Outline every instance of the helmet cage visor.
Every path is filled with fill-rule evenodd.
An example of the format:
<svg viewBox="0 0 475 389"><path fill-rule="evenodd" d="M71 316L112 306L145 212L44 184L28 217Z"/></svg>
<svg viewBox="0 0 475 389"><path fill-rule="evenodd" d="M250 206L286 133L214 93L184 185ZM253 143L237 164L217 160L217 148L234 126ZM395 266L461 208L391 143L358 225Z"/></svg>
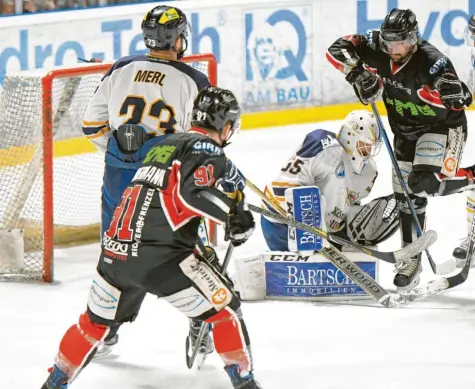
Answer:
<svg viewBox="0 0 475 389"><path fill-rule="evenodd" d="M418 37L416 32L414 32L406 37L407 38L402 38L402 36L399 32L397 33L386 32L383 34L382 32L379 36L380 46L382 51L388 54L400 52L402 48L402 50L406 52L411 51L414 46L418 43Z"/></svg>

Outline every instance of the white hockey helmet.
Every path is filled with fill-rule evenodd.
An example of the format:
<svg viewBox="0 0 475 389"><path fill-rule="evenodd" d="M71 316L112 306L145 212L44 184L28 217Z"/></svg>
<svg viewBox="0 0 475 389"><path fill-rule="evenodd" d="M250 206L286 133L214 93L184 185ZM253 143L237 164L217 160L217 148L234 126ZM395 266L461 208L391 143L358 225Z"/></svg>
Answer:
<svg viewBox="0 0 475 389"><path fill-rule="evenodd" d="M379 152L381 145L381 138L379 129L373 113L365 110L355 110L348 114L343 123L337 137L339 142L350 157L352 166L355 172L359 174L361 173L367 161Z"/></svg>

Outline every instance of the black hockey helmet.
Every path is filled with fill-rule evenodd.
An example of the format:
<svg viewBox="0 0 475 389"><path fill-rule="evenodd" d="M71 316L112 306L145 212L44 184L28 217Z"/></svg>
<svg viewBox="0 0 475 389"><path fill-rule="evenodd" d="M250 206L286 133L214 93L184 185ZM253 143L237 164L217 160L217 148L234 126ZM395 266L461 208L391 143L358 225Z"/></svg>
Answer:
<svg viewBox="0 0 475 389"><path fill-rule="evenodd" d="M214 130L222 132L227 123L232 123L232 131L226 140L229 140L233 134L239 132L240 126L240 116L241 110L238 102L233 93L229 90L218 88L219 87L208 86L200 91L195 99L192 113L191 126Z"/></svg>
<svg viewBox="0 0 475 389"><path fill-rule="evenodd" d="M391 42L399 42L406 41L409 47L413 47L422 41L418 32L418 25L415 14L409 9L405 10L399 9L392 9L388 15L385 18L381 26L379 37L380 39L380 44L382 51L388 53L388 44Z"/></svg>
<svg viewBox="0 0 475 389"><path fill-rule="evenodd" d="M467 26L465 30L465 40L467 45L471 47L475 47L475 14L469 18Z"/></svg>
<svg viewBox="0 0 475 389"><path fill-rule="evenodd" d="M190 28L186 15L179 8L162 5L158 5L145 15L141 25L143 35L146 47L150 49L159 50L172 50L176 51L178 55L178 59L182 58L187 48L188 43L187 38L189 34ZM175 50L175 44L177 37L183 38L183 49L179 52Z"/></svg>

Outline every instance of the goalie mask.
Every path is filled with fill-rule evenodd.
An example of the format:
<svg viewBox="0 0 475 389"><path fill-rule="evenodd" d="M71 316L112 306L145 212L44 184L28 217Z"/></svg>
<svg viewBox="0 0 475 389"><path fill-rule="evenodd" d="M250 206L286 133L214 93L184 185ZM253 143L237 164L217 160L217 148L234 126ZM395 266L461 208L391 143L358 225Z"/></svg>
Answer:
<svg viewBox="0 0 475 389"><path fill-rule="evenodd" d="M338 141L343 147L350 158L353 169L357 174L361 174L364 167L368 160L375 156L379 152L381 145L381 139L379 129L377 123L373 114L368 111L362 110L357 110L351 112L345 119L338 134Z"/></svg>
<svg viewBox="0 0 475 389"><path fill-rule="evenodd" d="M475 14L470 17L467 25L465 29L465 41L466 45L470 47L475 48Z"/></svg>

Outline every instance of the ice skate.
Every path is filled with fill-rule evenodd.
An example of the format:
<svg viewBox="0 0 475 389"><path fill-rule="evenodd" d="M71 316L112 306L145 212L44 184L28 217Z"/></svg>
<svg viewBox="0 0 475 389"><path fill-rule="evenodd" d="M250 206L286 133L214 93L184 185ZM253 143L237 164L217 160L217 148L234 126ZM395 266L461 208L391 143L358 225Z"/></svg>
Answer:
<svg viewBox="0 0 475 389"><path fill-rule="evenodd" d="M238 365L229 365L224 368L230 378L233 385L234 389L262 389L260 385L255 380L251 371L242 377Z"/></svg>
<svg viewBox="0 0 475 389"><path fill-rule="evenodd" d="M94 360L102 358L110 354L112 351L114 347L118 342L119 337L117 333L116 335L110 339L106 340L98 347L97 351L94 356L93 359Z"/></svg>
<svg viewBox="0 0 475 389"><path fill-rule="evenodd" d="M190 369L192 365L191 357L192 358L194 347L198 346L198 352L196 358L198 370L202 368L205 362L207 355L213 353L214 349L214 345L210 334L211 332L211 324L209 324L207 329L200 343L200 345L196 345L200 330L202 321L196 320L190 320L190 330L189 334L186 339L186 357L187 365Z"/></svg>
<svg viewBox="0 0 475 389"><path fill-rule="evenodd" d="M418 285L420 280L420 274L422 271L421 261L418 259L412 259L406 262L402 262L398 265L396 269L397 273L394 279L394 284L398 289L398 293L404 293L409 291Z"/></svg>
<svg viewBox="0 0 475 389"><path fill-rule="evenodd" d="M42 389L67 389L68 387L68 376L62 370L61 371L57 365L54 365L54 367L50 369L50 374L48 378L41 388Z"/></svg>

